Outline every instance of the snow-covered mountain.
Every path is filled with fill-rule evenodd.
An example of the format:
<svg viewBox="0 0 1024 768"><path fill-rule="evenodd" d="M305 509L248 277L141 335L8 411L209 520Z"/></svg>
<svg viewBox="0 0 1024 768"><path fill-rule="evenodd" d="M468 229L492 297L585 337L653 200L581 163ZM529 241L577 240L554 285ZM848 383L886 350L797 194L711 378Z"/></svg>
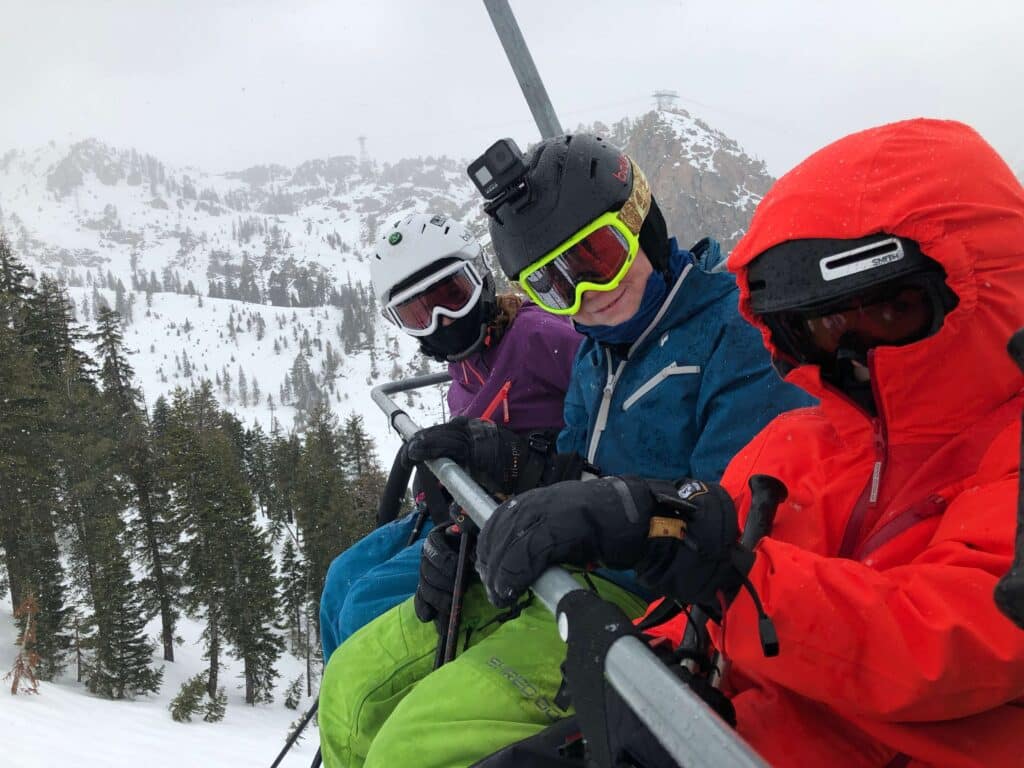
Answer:
<svg viewBox="0 0 1024 768"><path fill-rule="evenodd" d="M380 166L345 156L311 160L293 168L267 164L225 174L168 165L153 156L88 140L68 146L54 143L34 149L11 151L0 157L0 221L20 258L33 270L55 274L67 285L81 322L92 320L97 296L131 316L125 335L147 402L200 377L220 380L219 397L246 421L277 419L285 430L292 426L293 407L282 387L300 352L341 416L353 411L363 413L385 459L398 444L369 398L369 385L422 369L415 342L378 317L353 318L340 304L369 300L368 254L384 215L397 210L432 210L465 220L486 239L486 224L475 192L464 173L466 161L443 157L408 159ZM734 244L771 180L761 163L750 158L734 141L682 110L649 113L639 118L589 127L625 147L648 173L671 230L685 245L708 233L718 236L727 248ZM425 423L442 417L439 392L414 396L415 418Z"/></svg>

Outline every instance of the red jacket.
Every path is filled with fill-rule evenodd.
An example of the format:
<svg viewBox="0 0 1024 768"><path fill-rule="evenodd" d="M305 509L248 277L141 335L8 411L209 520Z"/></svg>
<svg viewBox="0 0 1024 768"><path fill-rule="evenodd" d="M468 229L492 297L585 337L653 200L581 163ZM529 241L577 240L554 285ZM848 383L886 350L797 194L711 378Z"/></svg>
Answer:
<svg viewBox="0 0 1024 768"><path fill-rule="evenodd" d="M817 366L798 367L786 377L820 399L820 407L781 414L733 459L723 479L744 518L749 500L747 479L756 472L777 476L789 487L789 498L778 510L774 531L759 546L750 577L778 631L781 649L776 659L761 656L753 601L741 590L714 639L733 663L726 687L736 707L740 733L774 766L1024 766L1024 633L998 612L991 597L997 580L1010 566L1014 531L1024 379L1004 351L1009 336L1024 323L1024 189L994 151L970 128L954 122L913 120L855 134L824 148L779 180L758 208L749 231L729 259L741 287L741 308L751 322L745 267L761 252L784 241L803 238L856 238L882 231L916 240L926 254L943 264L959 302L936 335L908 346L875 349L868 358L880 414L875 420L820 380ZM661 630L677 639L682 628L677 621Z"/></svg>

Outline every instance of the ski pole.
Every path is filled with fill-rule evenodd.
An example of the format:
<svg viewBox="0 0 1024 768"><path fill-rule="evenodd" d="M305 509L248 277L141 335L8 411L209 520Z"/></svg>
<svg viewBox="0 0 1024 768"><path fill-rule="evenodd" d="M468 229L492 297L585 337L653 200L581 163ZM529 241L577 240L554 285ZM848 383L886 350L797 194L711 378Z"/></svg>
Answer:
<svg viewBox="0 0 1024 768"><path fill-rule="evenodd" d="M457 559L455 579L453 583L452 602L451 610L443 620L444 630L439 632L439 640L434 662L434 669L437 669L454 658L458 643L458 637L461 620L461 614L467 577L467 566L473 538L476 532L474 523L461 511L455 521L459 528L459 549Z"/></svg>
<svg viewBox="0 0 1024 768"><path fill-rule="evenodd" d="M751 491L751 502L740 539L741 545L752 550L761 539L771 531L778 506L789 495L785 485L775 477L760 474L751 476L747 482ZM698 606L691 606L680 648L689 657L706 654L709 638L706 626L709 617ZM721 653L716 652L712 658L709 681L714 686L720 682L726 671ZM697 663L688 657L683 663L692 674L697 672Z"/></svg>
<svg viewBox="0 0 1024 768"><path fill-rule="evenodd" d="M777 478L767 475L759 474L750 477L748 482L751 493L751 501L740 544L752 551L759 541L771 532L778 507L788 496L788 488ZM728 672L728 662L722 652L717 650L712 659L711 684L717 686L724 679ZM774 637L774 627L770 630Z"/></svg>
<svg viewBox="0 0 1024 768"><path fill-rule="evenodd" d="M1024 413L1022 413L1021 445L1018 472L1017 527L1015 541L1014 556L1010 570L1002 577L995 588L994 599L1001 612L1009 618L1019 627L1024 629ZM1020 328L1011 338L1007 347L1008 353L1020 370L1024 374L1024 328Z"/></svg>
<svg viewBox="0 0 1024 768"><path fill-rule="evenodd" d="M460 514L457 522L460 527L460 541L453 595L447 630L443 663L447 663L454 658L458 642L461 614L467 577L467 567L472 541L475 537L475 524L464 514Z"/></svg>
<svg viewBox="0 0 1024 768"><path fill-rule="evenodd" d="M682 765L714 765L721 768L735 767L752 768L765 766L764 762L741 737L680 680L674 676L640 639L623 635L608 647L604 665L606 679L677 762ZM479 527L485 525L497 504L462 468L449 459L441 458L426 462L436 476ZM547 569L532 586L533 593L556 617L561 629L570 630L571 618L558 611L559 602L571 592L582 591L580 586L564 569L553 567ZM409 439L419 427L389 396L395 393L445 380L419 376L416 380L396 381L374 387L370 395L402 436Z"/></svg>
<svg viewBox="0 0 1024 768"><path fill-rule="evenodd" d="M270 768L277 768L287 753L297 740L300 735L317 711L318 707L318 698L312 705L299 724L288 738L284 746L272 764Z"/></svg>
<svg viewBox="0 0 1024 768"><path fill-rule="evenodd" d="M425 523L426 518L429 513L429 508L424 498L417 497L413 512L416 516L412 530L406 542L406 546L410 546L417 541Z"/></svg>

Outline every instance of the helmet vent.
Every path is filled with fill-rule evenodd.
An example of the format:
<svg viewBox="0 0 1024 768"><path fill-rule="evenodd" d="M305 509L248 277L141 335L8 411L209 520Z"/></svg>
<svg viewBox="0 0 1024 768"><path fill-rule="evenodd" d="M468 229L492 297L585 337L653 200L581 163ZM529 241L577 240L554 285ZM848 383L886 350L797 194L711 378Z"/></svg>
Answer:
<svg viewBox="0 0 1024 768"><path fill-rule="evenodd" d="M878 268L904 258L904 250L899 239L893 237L878 243L874 243L856 248L837 254L830 255L820 259L819 264L822 277L826 282L850 275Z"/></svg>
<svg viewBox="0 0 1024 768"><path fill-rule="evenodd" d="M444 230L444 234L447 235L449 231L450 227L449 226L445 226Z"/></svg>
<svg viewBox="0 0 1024 768"><path fill-rule="evenodd" d="M596 158L592 158L590 164L590 172L589 174L591 179L594 179L596 177L596 173L598 162Z"/></svg>

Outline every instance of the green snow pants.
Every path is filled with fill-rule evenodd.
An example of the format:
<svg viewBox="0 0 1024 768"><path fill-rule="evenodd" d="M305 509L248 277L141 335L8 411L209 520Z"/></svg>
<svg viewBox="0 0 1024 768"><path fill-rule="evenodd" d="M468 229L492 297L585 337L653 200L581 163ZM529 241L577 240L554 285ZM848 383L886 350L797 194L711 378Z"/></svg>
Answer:
<svg viewBox="0 0 1024 768"><path fill-rule="evenodd" d="M489 605L479 582L467 591L464 604L458 657L436 671L432 671L438 637L434 624L418 622L411 598L359 630L332 653L321 684L318 715L324 768L395 768L402 765L423 768L464 768L512 743L531 736L573 712L560 709L553 702L561 682L560 666L566 654L551 613L535 599L515 618L502 623L492 620L501 612ZM621 607L630 617L640 616L647 604L642 599L601 578L593 578L600 595ZM462 650L469 632L468 648Z"/></svg>

